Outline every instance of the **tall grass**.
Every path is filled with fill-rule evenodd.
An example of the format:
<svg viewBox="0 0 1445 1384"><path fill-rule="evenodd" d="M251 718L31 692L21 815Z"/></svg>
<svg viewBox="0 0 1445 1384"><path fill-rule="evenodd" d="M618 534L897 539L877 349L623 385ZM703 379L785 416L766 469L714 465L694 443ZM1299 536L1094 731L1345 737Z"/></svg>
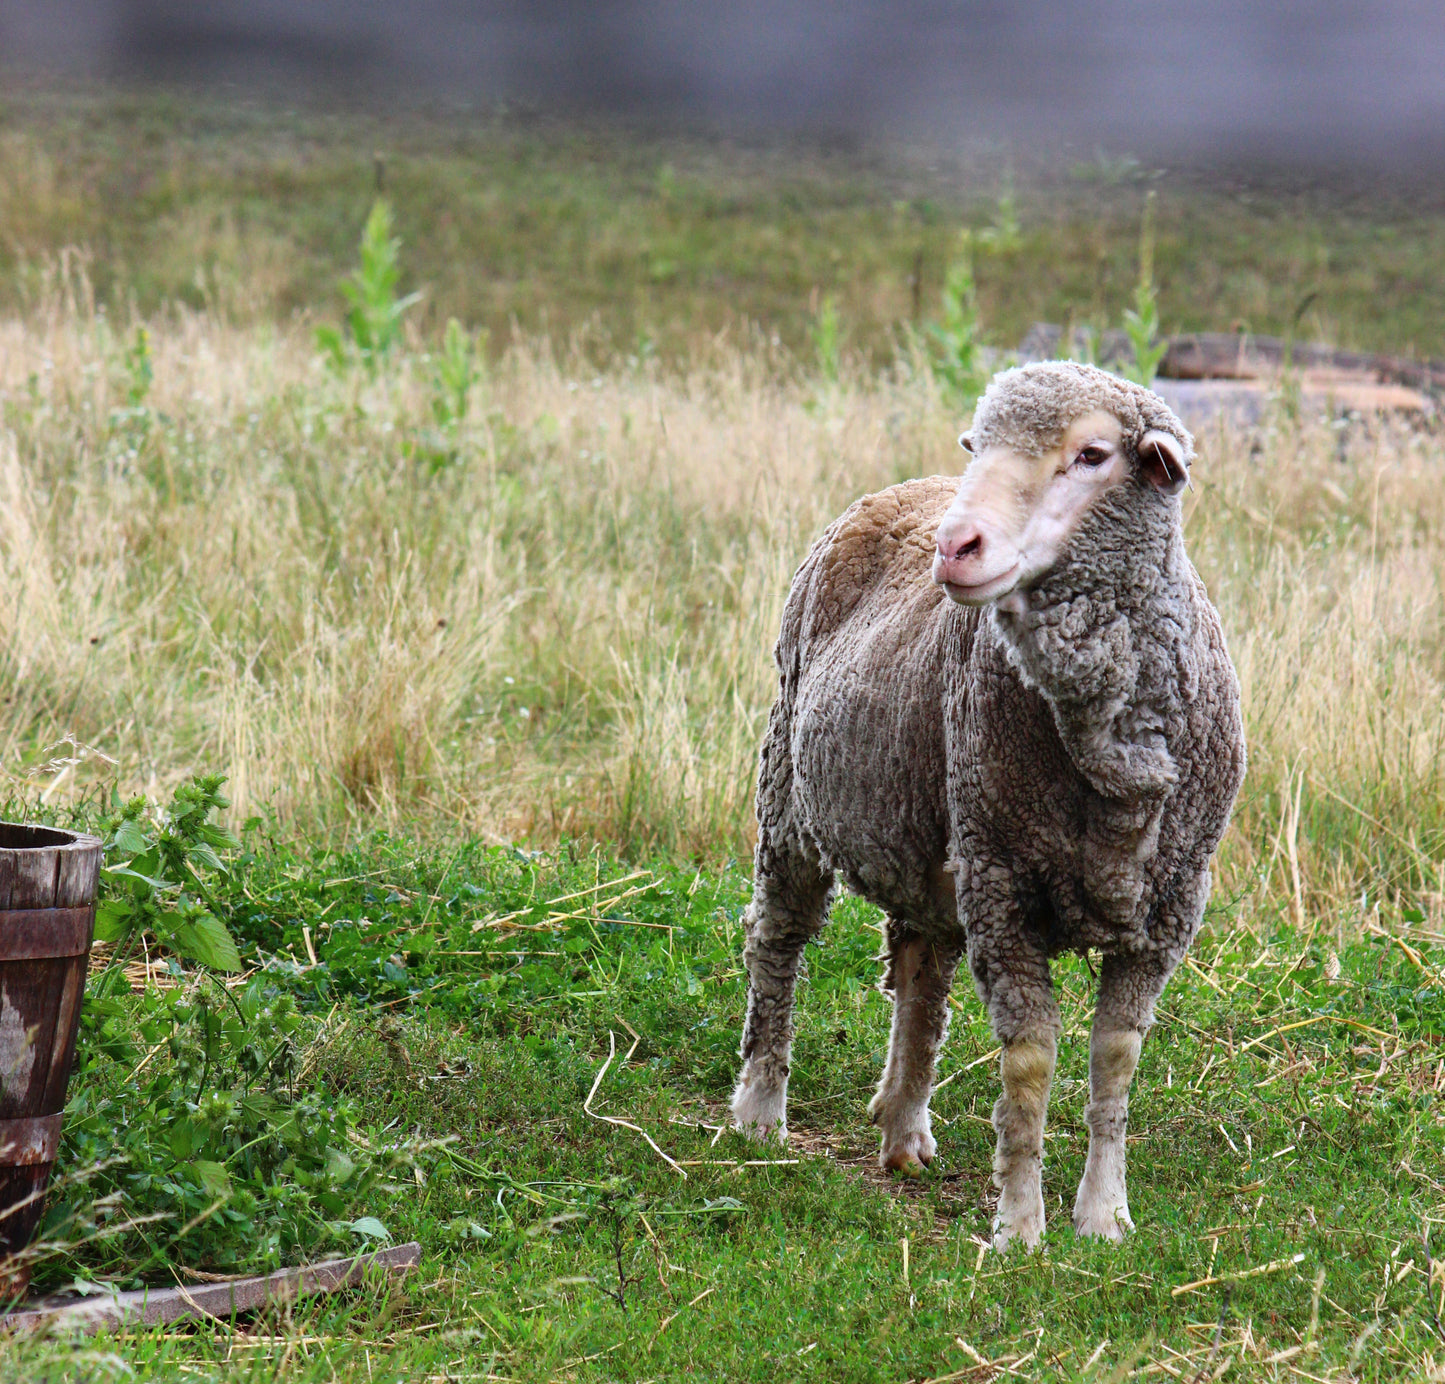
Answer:
<svg viewBox="0 0 1445 1384"><path fill-rule="evenodd" d="M71 767L62 794L111 771L127 784L162 786L204 763L229 769L237 815L271 811L296 828L333 832L351 823L431 817L502 835L591 832L698 853L746 849L752 755L770 694L769 640L790 568L818 526L862 484L876 486L921 465L930 430L907 416L918 400L899 388L853 390L820 414L807 390L779 383L766 356L720 351L679 379L640 370L577 378L540 343L517 344L483 385L441 471L420 459L433 429L433 364L415 350L374 379L328 373L302 331L235 330L186 312L150 325L150 381L137 405L131 340L94 311L77 271L29 319L0 325L3 639L4 765L17 774L66 734L110 757Z"/></svg>
<svg viewBox="0 0 1445 1384"><path fill-rule="evenodd" d="M1225 861L1237 882L1247 874L1296 923L1327 918L1341 928L1383 908L1424 907L1440 927L1445 849L1445 629L1440 621L1445 585L1445 501L1440 487L1445 456L1438 433L1398 425L1294 426L1282 408L1279 423L1252 436L1207 435L1201 440L1203 485L1188 509L1193 554L1223 615L1244 694L1251 753L1250 775Z"/></svg>
<svg viewBox="0 0 1445 1384"><path fill-rule="evenodd" d="M517 338L474 392L443 467L431 463L436 370L416 339L374 378L327 371L303 326L238 329L182 309L148 323L150 382L137 389L133 336L95 311L73 262L25 319L0 323L0 574L0 696L5 697L0 763L22 778L65 736L94 750L43 779L57 797L106 781L160 789L201 766L229 771L237 818L272 813L290 830L335 837L358 825L417 823L539 841L577 834L712 858L749 849L754 755L775 686L770 650L790 572L820 528L855 496L905 476L957 470L958 423L924 372L871 376L845 357L826 392L763 339L708 348L678 372L624 359L597 375L585 351ZM1221 609L1245 691L1252 759L1249 783L1222 861L1222 896L1289 917L1346 920L1381 905L1442 908L1445 645L1440 625L1445 521L1439 436L1399 424L1295 422L1285 413L1257 431L1206 430L1187 511L1192 553Z"/></svg>

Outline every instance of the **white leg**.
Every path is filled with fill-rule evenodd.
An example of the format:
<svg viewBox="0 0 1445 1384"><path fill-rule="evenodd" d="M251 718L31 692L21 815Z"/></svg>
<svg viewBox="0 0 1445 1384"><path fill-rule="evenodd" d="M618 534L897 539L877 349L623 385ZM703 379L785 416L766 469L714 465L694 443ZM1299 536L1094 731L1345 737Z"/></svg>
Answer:
<svg viewBox="0 0 1445 1384"><path fill-rule="evenodd" d="M1150 953L1105 956L1101 972L1098 1001L1090 1042L1090 1100L1084 1114L1091 1133L1086 1165L1074 1206L1073 1218L1077 1233L1119 1241L1133 1228L1126 1189L1126 1142L1129 1092L1138 1063L1143 1039L1153 1021L1154 1007L1179 959L1177 955Z"/></svg>
<svg viewBox="0 0 1445 1384"><path fill-rule="evenodd" d="M1000 1066L1003 1092L992 1113L997 1140L993 1177L1000 1193L993 1239L994 1249L1004 1250L1016 1241L1032 1249L1042 1238L1045 1221L1041 1179L1045 1117L1056 1056L1056 1038L1051 1031L1023 1035L1005 1044Z"/></svg>
<svg viewBox="0 0 1445 1384"><path fill-rule="evenodd" d="M1142 1036L1136 1029L1104 1029L1096 1021L1090 1043L1090 1100L1084 1116L1091 1132L1085 1170L1074 1205L1073 1218L1077 1233L1119 1241L1133 1228L1128 1206L1126 1183L1126 1143L1128 1094L1140 1055Z"/></svg>

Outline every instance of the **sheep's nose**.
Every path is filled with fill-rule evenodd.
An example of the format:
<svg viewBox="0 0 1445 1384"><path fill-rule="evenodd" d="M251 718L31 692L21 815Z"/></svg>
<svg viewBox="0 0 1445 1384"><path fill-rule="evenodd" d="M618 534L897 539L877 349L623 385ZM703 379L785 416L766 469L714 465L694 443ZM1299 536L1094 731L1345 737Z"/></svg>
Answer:
<svg viewBox="0 0 1445 1384"><path fill-rule="evenodd" d="M960 524L956 526L945 523L939 529L936 539L937 552L945 563L965 559L980 562L984 555L984 535L976 524Z"/></svg>
<svg viewBox="0 0 1445 1384"><path fill-rule="evenodd" d="M945 516L936 533L932 577L955 600L969 605L997 597L1009 584L1010 575L1016 573L1023 557L1009 535L990 523L989 517L962 512Z"/></svg>

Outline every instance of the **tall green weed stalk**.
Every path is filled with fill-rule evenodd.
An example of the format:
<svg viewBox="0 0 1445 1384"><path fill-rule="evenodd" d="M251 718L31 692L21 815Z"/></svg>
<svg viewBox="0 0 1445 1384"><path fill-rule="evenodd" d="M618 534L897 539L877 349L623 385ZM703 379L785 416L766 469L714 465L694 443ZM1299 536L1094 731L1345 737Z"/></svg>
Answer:
<svg viewBox="0 0 1445 1384"><path fill-rule="evenodd" d="M455 430L464 421L468 413L470 392L473 386L479 382L482 374L479 351L480 342L474 342L455 317L447 322L441 353L436 357L432 411L438 426Z"/></svg>
<svg viewBox="0 0 1445 1384"><path fill-rule="evenodd" d="M344 321L349 336L336 326L326 325L316 329L315 340L335 369L344 371L354 358L372 375L400 340L402 320L406 312L420 300L420 292L398 297L400 239L392 235L392 211L386 199L378 198L373 204L360 240L358 269L339 285L350 306Z"/></svg>
<svg viewBox="0 0 1445 1384"><path fill-rule="evenodd" d="M839 380L841 360L841 333L840 318L836 298L830 294L823 299L810 332L819 372L826 384L835 386Z"/></svg>
<svg viewBox="0 0 1445 1384"><path fill-rule="evenodd" d="M124 363L127 379L127 402L131 409L141 409L144 405L154 379L153 363L150 346L150 334L144 326L137 326L131 346L124 352Z"/></svg>
<svg viewBox="0 0 1445 1384"><path fill-rule="evenodd" d="M1010 175L998 197L991 224L978 233L978 239L981 249L1000 255L1011 255L1022 247L1023 237L1012 178Z"/></svg>
<svg viewBox="0 0 1445 1384"><path fill-rule="evenodd" d="M1124 312L1124 330L1132 348L1133 358L1123 364L1121 371L1127 378L1146 387L1152 385L1160 363L1169 345L1160 335L1157 293L1153 278L1155 231L1154 223L1157 194L1152 190L1147 194L1140 238L1140 272L1134 295L1134 308Z"/></svg>
<svg viewBox="0 0 1445 1384"><path fill-rule="evenodd" d="M430 474L435 476L455 465L461 458L461 431L469 412L472 389L484 379L483 345L488 337L484 331L474 339L454 317L447 322L441 350L433 359L431 408L435 428L425 430L416 441L407 445L409 453L424 462Z"/></svg>
<svg viewBox="0 0 1445 1384"><path fill-rule="evenodd" d="M973 256L973 234L967 228L961 233L958 256L947 268L941 301L942 315L940 323L932 328L935 350L932 365L933 374L952 404L968 410L980 396L988 381L988 371L983 355Z"/></svg>

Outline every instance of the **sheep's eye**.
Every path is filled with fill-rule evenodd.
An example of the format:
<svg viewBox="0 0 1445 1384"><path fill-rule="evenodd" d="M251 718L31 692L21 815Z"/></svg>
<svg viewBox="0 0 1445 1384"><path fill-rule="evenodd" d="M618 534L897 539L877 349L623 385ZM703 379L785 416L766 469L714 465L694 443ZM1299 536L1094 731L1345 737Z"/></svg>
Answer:
<svg viewBox="0 0 1445 1384"><path fill-rule="evenodd" d="M1088 467L1097 467L1105 461L1109 454L1102 448L1091 445L1082 449L1075 460Z"/></svg>

